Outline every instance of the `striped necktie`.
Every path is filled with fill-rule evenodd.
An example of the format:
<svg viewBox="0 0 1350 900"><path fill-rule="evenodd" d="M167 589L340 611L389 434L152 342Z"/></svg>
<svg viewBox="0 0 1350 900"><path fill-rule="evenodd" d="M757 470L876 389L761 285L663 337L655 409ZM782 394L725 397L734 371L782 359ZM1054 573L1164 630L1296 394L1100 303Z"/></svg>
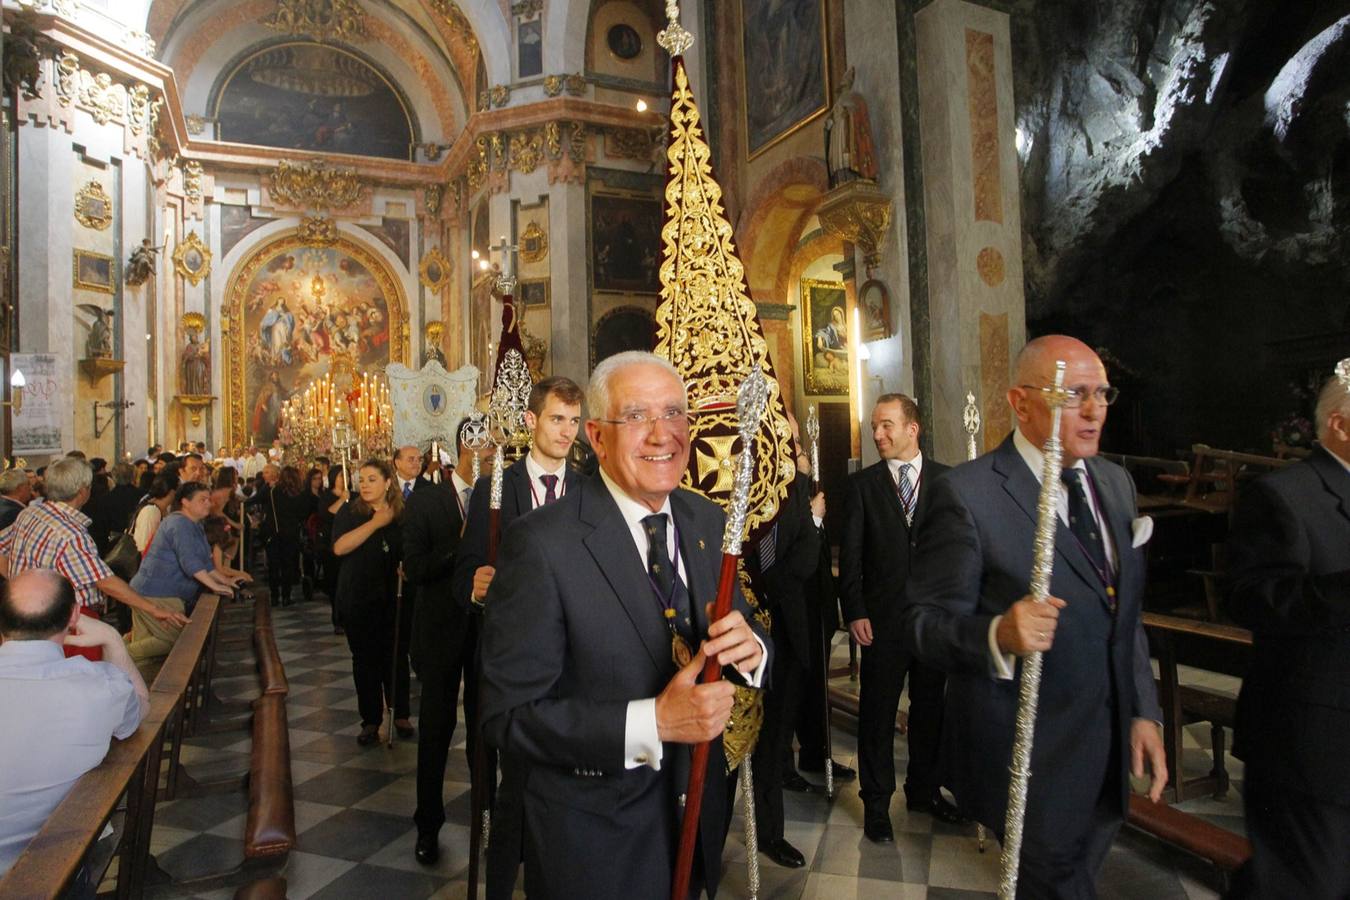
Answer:
<svg viewBox="0 0 1350 900"><path fill-rule="evenodd" d="M553 474L544 474L539 477L546 489L543 505L547 505L551 504L557 500L556 488L558 480L558 476Z"/></svg>
<svg viewBox="0 0 1350 900"><path fill-rule="evenodd" d="M915 488L908 474L914 467L908 463L903 463L899 468L897 489L905 514L907 525L912 524L915 502Z"/></svg>

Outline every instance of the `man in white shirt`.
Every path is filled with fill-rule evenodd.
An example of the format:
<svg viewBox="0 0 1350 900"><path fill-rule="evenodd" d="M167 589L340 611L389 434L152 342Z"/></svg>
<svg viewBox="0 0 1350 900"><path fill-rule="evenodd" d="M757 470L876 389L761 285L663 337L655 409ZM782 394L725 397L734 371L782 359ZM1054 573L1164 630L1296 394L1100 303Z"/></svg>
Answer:
<svg viewBox="0 0 1350 900"><path fill-rule="evenodd" d="M531 434L531 451L504 471L499 519L500 536L518 518L534 510L555 503L574 487L578 477L566 464L580 427L583 392L575 382L563 376L551 376L535 384L528 399L525 423ZM493 815L493 838L488 847L487 900L507 900L511 895L521 857L521 798L524 775L523 767L507 757L502 764L502 784L497 793ZM458 552L452 590L456 598L479 603L486 594L496 570L488 559L490 474L483 474L473 492L463 536ZM495 751L488 754L487 772L495 772ZM491 784L496 775L488 775L486 783Z"/></svg>
<svg viewBox="0 0 1350 900"><path fill-rule="evenodd" d="M123 739L134 733L148 709L148 692L115 628L81 613L71 583L52 569L30 569L9 580L0 599L0 719L6 726L0 730L0 877L6 872L81 776L102 762L112 737ZM101 647L104 662L93 662L82 656L65 657L62 646Z"/></svg>
<svg viewBox="0 0 1350 900"><path fill-rule="evenodd" d="M590 898L668 898L680 815L677 798L687 789L691 745L711 741L692 886L715 895L728 819L729 792L721 736L731 712L734 690L731 682L697 683L707 656L744 683L764 684L770 656L738 594L734 612L715 622L707 621L717 588L724 517L718 505L679 487L690 455L687 398L679 374L667 360L637 350L608 357L592 373L587 431L601 471L569 488L564 498L517 521L505 534L499 566L486 600L482 641L484 737L530 767L524 791L526 892L533 898L572 897L580 884Z"/></svg>
<svg viewBox="0 0 1350 900"><path fill-rule="evenodd" d="M1156 802L1168 780L1156 692L1140 617L1145 580L1144 520L1136 519L1134 486L1124 469L1097 456L1102 426L1116 393L1096 352L1075 338L1054 334L1031 341L1019 354L1009 400L1017 430L995 450L935 480L905 599L903 627L920 660L948 670L940 756L946 773L942 783L953 792L960 810L1003 836L1018 693L1016 658L1042 652L1043 665L1018 880L1019 895L1080 900L1096 896L1095 877L1125 816L1131 771L1138 778L1152 771L1151 797ZM1053 416L1046 394L1054 383L1057 360L1066 363L1064 386L1069 393L1059 428L1063 449L1051 597L1042 603L1028 596L1043 458Z"/></svg>

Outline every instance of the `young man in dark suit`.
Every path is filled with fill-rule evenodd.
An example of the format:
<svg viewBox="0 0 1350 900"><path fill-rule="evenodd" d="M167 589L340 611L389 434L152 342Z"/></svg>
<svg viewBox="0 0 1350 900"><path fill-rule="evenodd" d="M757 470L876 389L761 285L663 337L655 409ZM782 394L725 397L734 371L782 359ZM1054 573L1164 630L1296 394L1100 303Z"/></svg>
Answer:
<svg viewBox="0 0 1350 900"><path fill-rule="evenodd" d="M920 660L948 671L941 744L944 787L951 789L961 810L1003 837L1019 686L1016 659L1040 650L1044 656L1018 880L1019 897L1095 898L1095 876L1125 815L1131 769L1139 778L1152 769L1151 798L1158 800L1167 778L1158 704L1140 616L1145 579L1144 544L1152 522L1136 516L1134 485L1123 468L1097 457L1101 429L1114 394L1097 353L1075 338L1053 335L1032 340L1019 355L1008 399L1017 423L1015 433L993 451L935 480L908 587L902 625ZM1051 412L1045 392L1054 382L1056 360L1066 362L1064 385L1071 393L1061 421L1063 463L1050 600L1038 602L1028 596L1044 446L1050 434Z"/></svg>
<svg viewBox="0 0 1350 900"><path fill-rule="evenodd" d="M503 472L499 523L502 537L519 517L560 500L579 480L566 463L580 428L583 390L566 376L551 376L534 385L527 402L525 423L531 434L530 452ZM525 775L524 764L504 754L501 761L502 779L499 790L494 787L497 745L488 742L488 789L495 792L492 817L492 833L487 852L487 900L506 900L511 896L522 856L521 799ZM488 561L490 474L481 476L473 492L466 525L456 561L452 589L455 597L465 604L481 605L497 571Z"/></svg>
<svg viewBox="0 0 1350 900"><path fill-rule="evenodd" d="M418 746L415 859L424 864L434 864L439 857L438 834L445 820L443 783L449 748L456 723L461 674L465 685L466 720L473 722L477 706L477 674L472 665L477 636L476 617L470 616L467 600L453 597L451 582L472 487L460 474L469 475L473 453L459 439L456 465L439 484L429 480L411 493L402 518L403 566L407 584L415 587L420 596L415 615L411 649L421 683ZM468 756L471 761L477 735L469 728Z"/></svg>
<svg viewBox="0 0 1350 900"><path fill-rule="evenodd" d="M1239 694L1233 752L1246 762L1243 798L1254 855L1239 877L1235 897L1344 898L1350 893L1350 769L1350 607L1350 383L1334 377L1322 390L1315 414L1321 446L1306 460L1259 478L1240 492L1228 549L1228 611L1235 621L1253 630L1253 661Z"/></svg>
<svg viewBox="0 0 1350 900"><path fill-rule="evenodd" d="M916 660L903 643L899 614L919 533L925 520L931 484L949 467L923 456L918 443L921 426L917 405L907 395L892 393L879 396L871 416L872 436L881 460L849 478L839 562L841 603L852 637L862 647L858 728L859 786L864 805L864 834L874 842L894 841L888 807L896 788L894 757L895 723L901 695L908 674L910 699L908 735L909 755L905 786L907 808L951 823L962 821L958 812L941 796L937 762L944 677L939 669Z"/></svg>
<svg viewBox="0 0 1350 900"><path fill-rule="evenodd" d="M522 518L508 531L486 604L483 639L484 735L530 766L524 790L526 893L540 900L585 896L594 900L653 900L670 897L682 794L687 788L691 744L711 740L692 886L716 893L727 824L728 783L720 737L731 712L734 688L728 680L703 685L696 680L708 656L756 686L765 683L770 656L738 592L736 610L716 622L707 621L718 583L724 515L715 503L679 487L690 457L687 399L681 377L668 360L635 350L606 358L591 375L587 432L601 467L555 504ZM695 650L688 664L676 665L678 641Z"/></svg>

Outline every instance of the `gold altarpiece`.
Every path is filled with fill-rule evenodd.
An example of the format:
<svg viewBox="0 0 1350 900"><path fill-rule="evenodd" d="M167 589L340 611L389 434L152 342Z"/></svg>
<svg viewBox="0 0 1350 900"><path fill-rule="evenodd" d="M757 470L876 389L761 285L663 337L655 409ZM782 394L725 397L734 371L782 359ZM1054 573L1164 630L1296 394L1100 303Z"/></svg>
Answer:
<svg viewBox="0 0 1350 900"><path fill-rule="evenodd" d="M222 321L225 368L225 430L231 445L268 444L278 435L280 404L326 373L352 373L359 382L361 372L382 373L388 363L408 363L409 347L407 301L401 284L377 255L344 235L319 247L294 232L261 246L236 266L228 281Z"/></svg>

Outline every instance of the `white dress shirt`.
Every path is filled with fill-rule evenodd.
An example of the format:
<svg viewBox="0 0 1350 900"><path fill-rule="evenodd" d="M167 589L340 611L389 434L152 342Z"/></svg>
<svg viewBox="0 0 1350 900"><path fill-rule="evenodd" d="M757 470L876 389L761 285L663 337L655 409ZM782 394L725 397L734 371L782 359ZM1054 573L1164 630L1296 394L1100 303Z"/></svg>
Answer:
<svg viewBox="0 0 1350 900"><path fill-rule="evenodd" d="M526 470L528 475L532 498L532 509L543 505L547 492L547 487L542 480L542 475L549 474L556 476L558 480L555 486L555 498L561 498L565 491L565 460L557 463L557 468L551 471L544 468L536 459L532 453L526 455Z"/></svg>
<svg viewBox="0 0 1350 900"><path fill-rule="evenodd" d="M455 493L460 509L462 520L467 520L467 516L472 488L468 481L461 477L457 470L451 470L451 486Z"/></svg>
<svg viewBox="0 0 1350 900"><path fill-rule="evenodd" d="M909 476L910 482L914 489L914 497L915 509L917 505L923 464L923 456L920 450L911 460L887 459L887 464L892 484L898 495L899 485L899 475L901 466L907 464L911 466Z"/></svg>
<svg viewBox="0 0 1350 900"><path fill-rule="evenodd" d="M660 771L663 749L656 720L656 697L630 701L627 706L625 725L625 769L632 769L644 765ZM628 526L640 559L647 560L648 542L642 520L653 513L648 507L632 499L601 469L602 478ZM766 647L758 635L753 635L761 648L761 661L754 673L745 673L748 683L755 688L761 686L768 658ZM676 532L669 522L666 531L667 551L671 559L675 560ZM677 562L677 576L687 585L689 580L682 555ZM674 520L668 495L659 512Z"/></svg>
<svg viewBox="0 0 1350 900"><path fill-rule="evenodd" d="M1087 501L1102 539L1107 562L1112 571L1117 571L1115 548L1108 528L1097 505L1095 491L1088 486L1088 475L1085 462L1080 459L1071 467L1081 471ZM998 615L992 620L988 632L988 640L994 672L997 678L1004 680L1013 679L1015 655L1002 653L997 644L996 631L1002 616ZM1026 438L1019 428L1014 433L1013 442L1020 455L1033 474L1039 486L1042 482L1044 458L1043 451ZM1056 505L1061 527L1068 527L1068 503L1067 488L1060 482L1056 494Z"/></svg>

